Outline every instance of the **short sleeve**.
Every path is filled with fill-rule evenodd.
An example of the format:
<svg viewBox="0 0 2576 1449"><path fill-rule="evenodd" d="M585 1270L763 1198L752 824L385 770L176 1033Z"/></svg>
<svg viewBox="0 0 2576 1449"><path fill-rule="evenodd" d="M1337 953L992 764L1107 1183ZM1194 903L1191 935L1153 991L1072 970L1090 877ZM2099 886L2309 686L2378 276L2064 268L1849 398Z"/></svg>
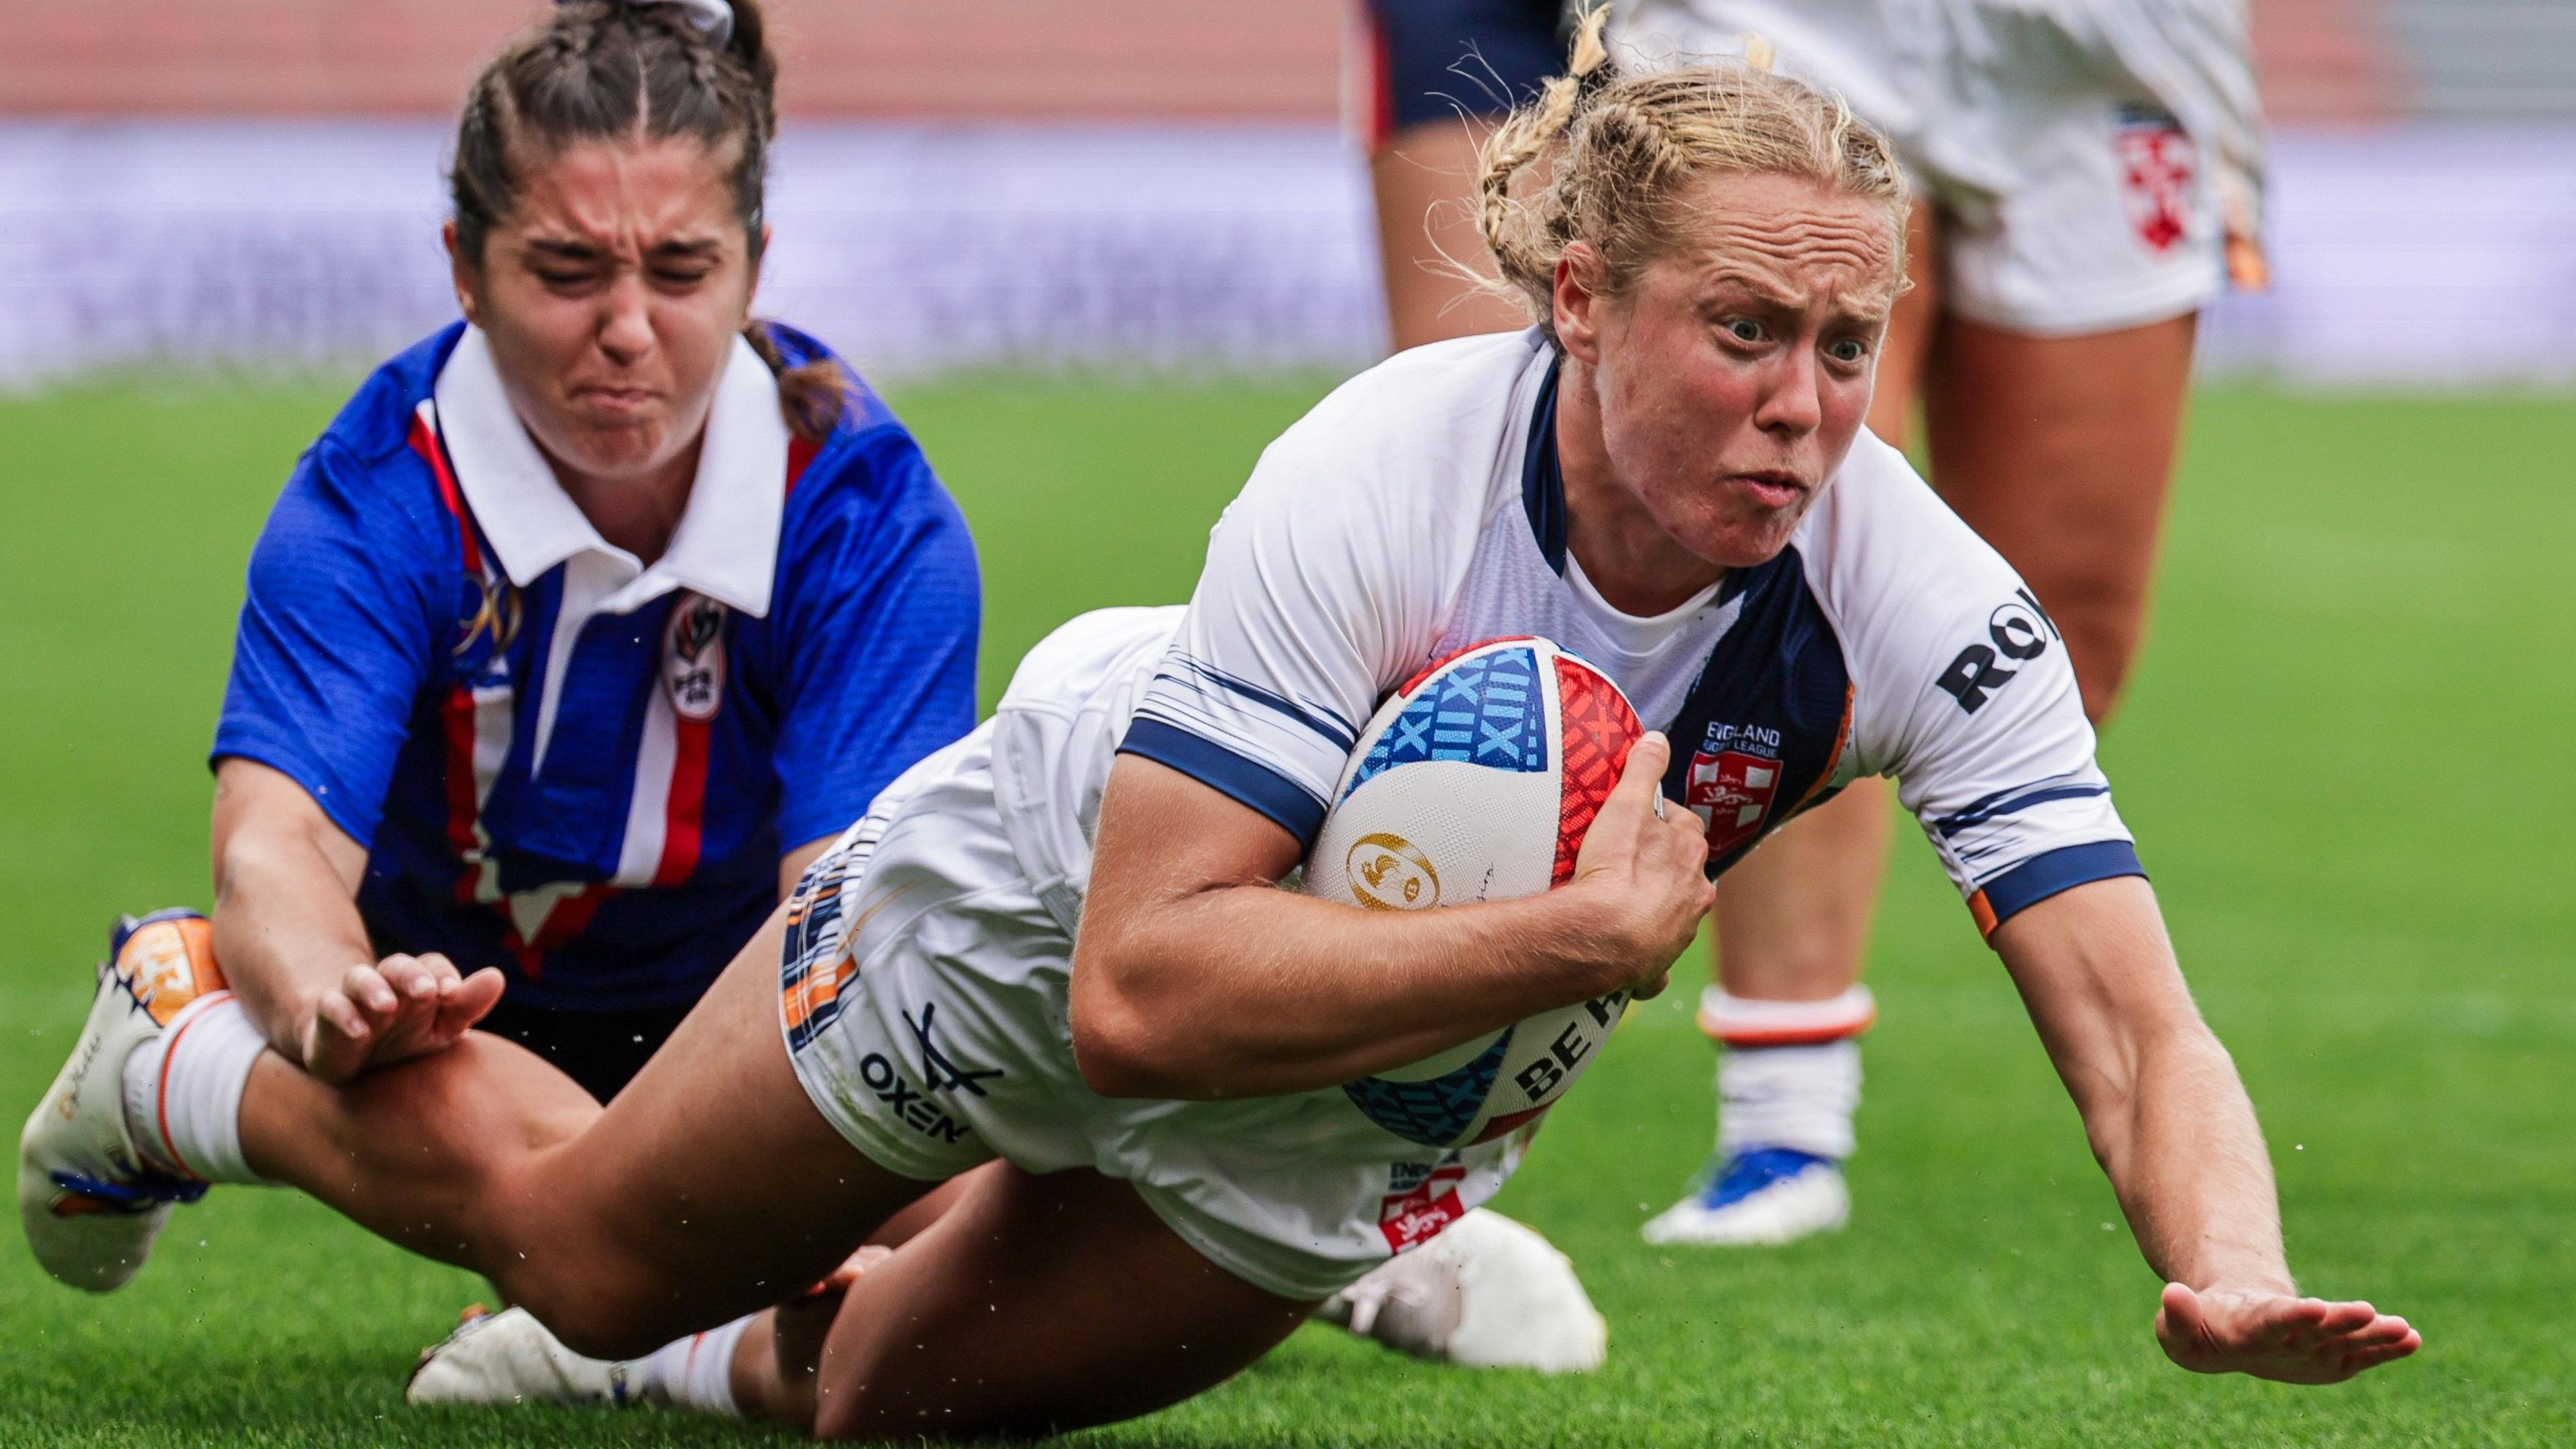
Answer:
<svg viewBox="0 0 2576 1449"><path fill-rule="evenodd" d="M779 835L783 851L844 831L900 772L973 728L981 595L977 561L965 521L910 438L891 426L858 445L846 466L870 470L861 487L809 477L799 490L828 489L808 510L804 496L791 502L791 538L779 610L782 687L775 764L781 792Z"/></svg>
<svg viewBox="0 0 2576 1449"><path fill-rule="evenodd" d="M2002 558L1942 504L1897 452L1864 435L1813 519L1808 541L1821 551L1827 603L1853 676L1857 767L1897 777L1901 803L1915 814L1983 932L2056 893L2097 879L2144 873L2095 756L2095 742L2064 642L2039 601Z"/></svg>
<svg viewBox="0 0 2576 1449"><path fill-rule="evenodd" d="M1179 771L1272 819L1304 845L1311 843L1358 733L1382 693L1423 661L1482 517L1480 485L1474 497L1381 474L1370 463L1367 444L1336 425L1348 403L1337 396L1271 445L1212 533L1206 564L1172 647L1148 688L1120 748Z"/></svg>
<svg viewBox="0 0 2576 1449"><path fill-rule="evenodd" d="M1893 763L1902 802L1914 812L1985 934L2026 907L2090 880L2145 873L2094 756L2094 738L2062 637L2028 589L2005 577L1981 594L1962 593L1923 633L1922 669L1913 684L1907 725Z"/></svg>
<svg viewBox="0 0 2576 1449"><path fill-rule="evenodd" d="M441 624L439 581L462 578L454 525L423 500L369 472L327 442L305 454L253 549L231 671L211 758L244 757L279 770L303 786L335 824L363 846L373 841L396 760L431 672Z"/></svg>

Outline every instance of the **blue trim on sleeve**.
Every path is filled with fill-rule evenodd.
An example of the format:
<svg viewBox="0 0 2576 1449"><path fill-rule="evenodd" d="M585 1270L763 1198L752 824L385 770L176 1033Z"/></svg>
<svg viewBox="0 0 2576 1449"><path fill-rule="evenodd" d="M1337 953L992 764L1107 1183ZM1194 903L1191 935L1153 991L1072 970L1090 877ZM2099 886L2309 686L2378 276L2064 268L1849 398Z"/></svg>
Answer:
<svg viewBox="0 0 2576 1449"><path fill-rule="evenodd" d="M1299 724L1332 743L1345 754L1356 747L1356 731L1345 722L1320 710L1301 705L1285 696L1229 674L1201 661L1184 657L1179 662L1198 676L1222 689L1259 704Z"/></svg>
<svg viewBox="0 0 2576 1449"><path fill-rule="evenodd" d="M2107 841L2064 847L2038 855L1984 884L1980 890L1998 925L2024 909L2077 886L2109 878L2147 875L2130 841Z"/></svg>
<svg viewBox="0 0 2576 1449"><path fill-rule="evenodd" d="M1273 820L1294 837L1302 849L1311 845L1326 815L1326 803L1293 780L1226 747L1157 719L1140 716L1133 720L1119 750L1175 769Z"/></svg>
<svg viewBox="0 0 2576 1449"><path fill-rule="evenodd" d="M2055 801L2096 797L2109 794L2108 786L2095 784L2070 784L2032 788L2017 796L2006 792L1998 796L1990 796L1957 813L1934 821L1934 830L1944 839L1950 839L1969 828Z"/></svg>

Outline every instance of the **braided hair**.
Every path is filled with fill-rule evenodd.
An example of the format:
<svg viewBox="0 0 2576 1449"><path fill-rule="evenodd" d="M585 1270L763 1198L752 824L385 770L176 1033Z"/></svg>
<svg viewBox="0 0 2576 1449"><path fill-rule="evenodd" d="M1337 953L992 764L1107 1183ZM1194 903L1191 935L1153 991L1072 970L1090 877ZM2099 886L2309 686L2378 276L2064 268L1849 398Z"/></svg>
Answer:
<svg viewBox="0 0 2576 1449"><path fill-rule="evenodd" d="M693 137L725 161L735 214L747 231L750 259L759 260L770 146L776 132L776 65L757 0L729 0L729 24L709 24L711 10L723 0L564 0L545 21L519 37L476 76L465 101L448 178L460 255L479 267L489 235L516 207L522 165L578 141ZM855 388L846 371L828 358L789 367L769 324L754 320L743 334L777 377L783 413L793 431L810 442L821 442L849 409Z"/></svg>
<svg viewBox="0 0 2576 1449"><path fill-rule="evenodd" d="M1602 289L1615 295L1671 247L1687 222L1676 203L1691 181L1713 174L1778 174L1799 177L1884 205L1891 219L1902 277L1907 197L1889 142L1834 96L1768 70L1763 46L1750 62L1689 66L1631 77L1614 74L1602 36L1607 6L1583 15L1566 74L1548 82L1539 96L1510 114L1480 148L1477 222L1500 276L1484 285L1530 310L1552 339L1554 272L1568 244L1583 240L1603 259ZM1523 189L1518 179L1544 158L1550 163L1537 185Z"/></svg>

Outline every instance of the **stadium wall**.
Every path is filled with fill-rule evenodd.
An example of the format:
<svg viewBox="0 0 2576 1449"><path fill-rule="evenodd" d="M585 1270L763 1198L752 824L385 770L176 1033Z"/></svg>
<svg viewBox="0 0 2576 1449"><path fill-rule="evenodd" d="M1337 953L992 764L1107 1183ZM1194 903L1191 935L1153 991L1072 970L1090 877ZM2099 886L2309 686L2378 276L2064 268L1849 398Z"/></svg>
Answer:
<svg viewBox="0 0 2576 1449"><path fill-rule="evenodd" d="M1114 7L1047 0L769 0L789 77L765 309L811 326L881 373L1029 362L1352 366L1383 346L1366 174L1334 124L1338 62L1357 0L1130 0ZM545 0L18 0L0 7L0 382L137 362L336 365L366 360L454 315L436 239L447 118L475 64ZM2576 378L2576 86L2576 9L2517 0L2254 0L2254 35L2276 133L2270 217L2276 288L2221 303L2203 334L2212 366L2398 382Z"/></svg>
<svg viewBox="0 0 2576 1449"><path fill-rule="evenodd" d="M813 329L880 374L1021 363L1349 367L1384 347L1366 173L1351 145L1332 127L1236 125L951 126L810 122L790 127L780 146L763 310ZM427 121L0 121L0 377L19 383L103 364L338 365L369 360L454 316L438 234L445 124ZM2206 361L2321 380L2408 382L2576 378L2576 125L2523 123L2287 132L2277 137L2270 228L2277 284L2267 295L2228 297L2208 318Z"/></svg>

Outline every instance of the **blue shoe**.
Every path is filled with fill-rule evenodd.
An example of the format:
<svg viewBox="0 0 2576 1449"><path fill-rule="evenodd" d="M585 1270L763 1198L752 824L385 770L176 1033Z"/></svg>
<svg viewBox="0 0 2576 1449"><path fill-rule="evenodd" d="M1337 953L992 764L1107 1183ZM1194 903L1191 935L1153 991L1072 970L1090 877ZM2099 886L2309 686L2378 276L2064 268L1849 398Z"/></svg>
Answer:
<svg viewBox="0 0 2576 1449"><path fill-rule="evenodd" d="M1740 1151L1713 1165L1702 1186L1644 1226L1641 1233L1648 1244L1716 1246L1775 1245L1842 1228L1849 1221L1849 1192L1835 1159L1790 1148L1758 1147Z"/></svg>

